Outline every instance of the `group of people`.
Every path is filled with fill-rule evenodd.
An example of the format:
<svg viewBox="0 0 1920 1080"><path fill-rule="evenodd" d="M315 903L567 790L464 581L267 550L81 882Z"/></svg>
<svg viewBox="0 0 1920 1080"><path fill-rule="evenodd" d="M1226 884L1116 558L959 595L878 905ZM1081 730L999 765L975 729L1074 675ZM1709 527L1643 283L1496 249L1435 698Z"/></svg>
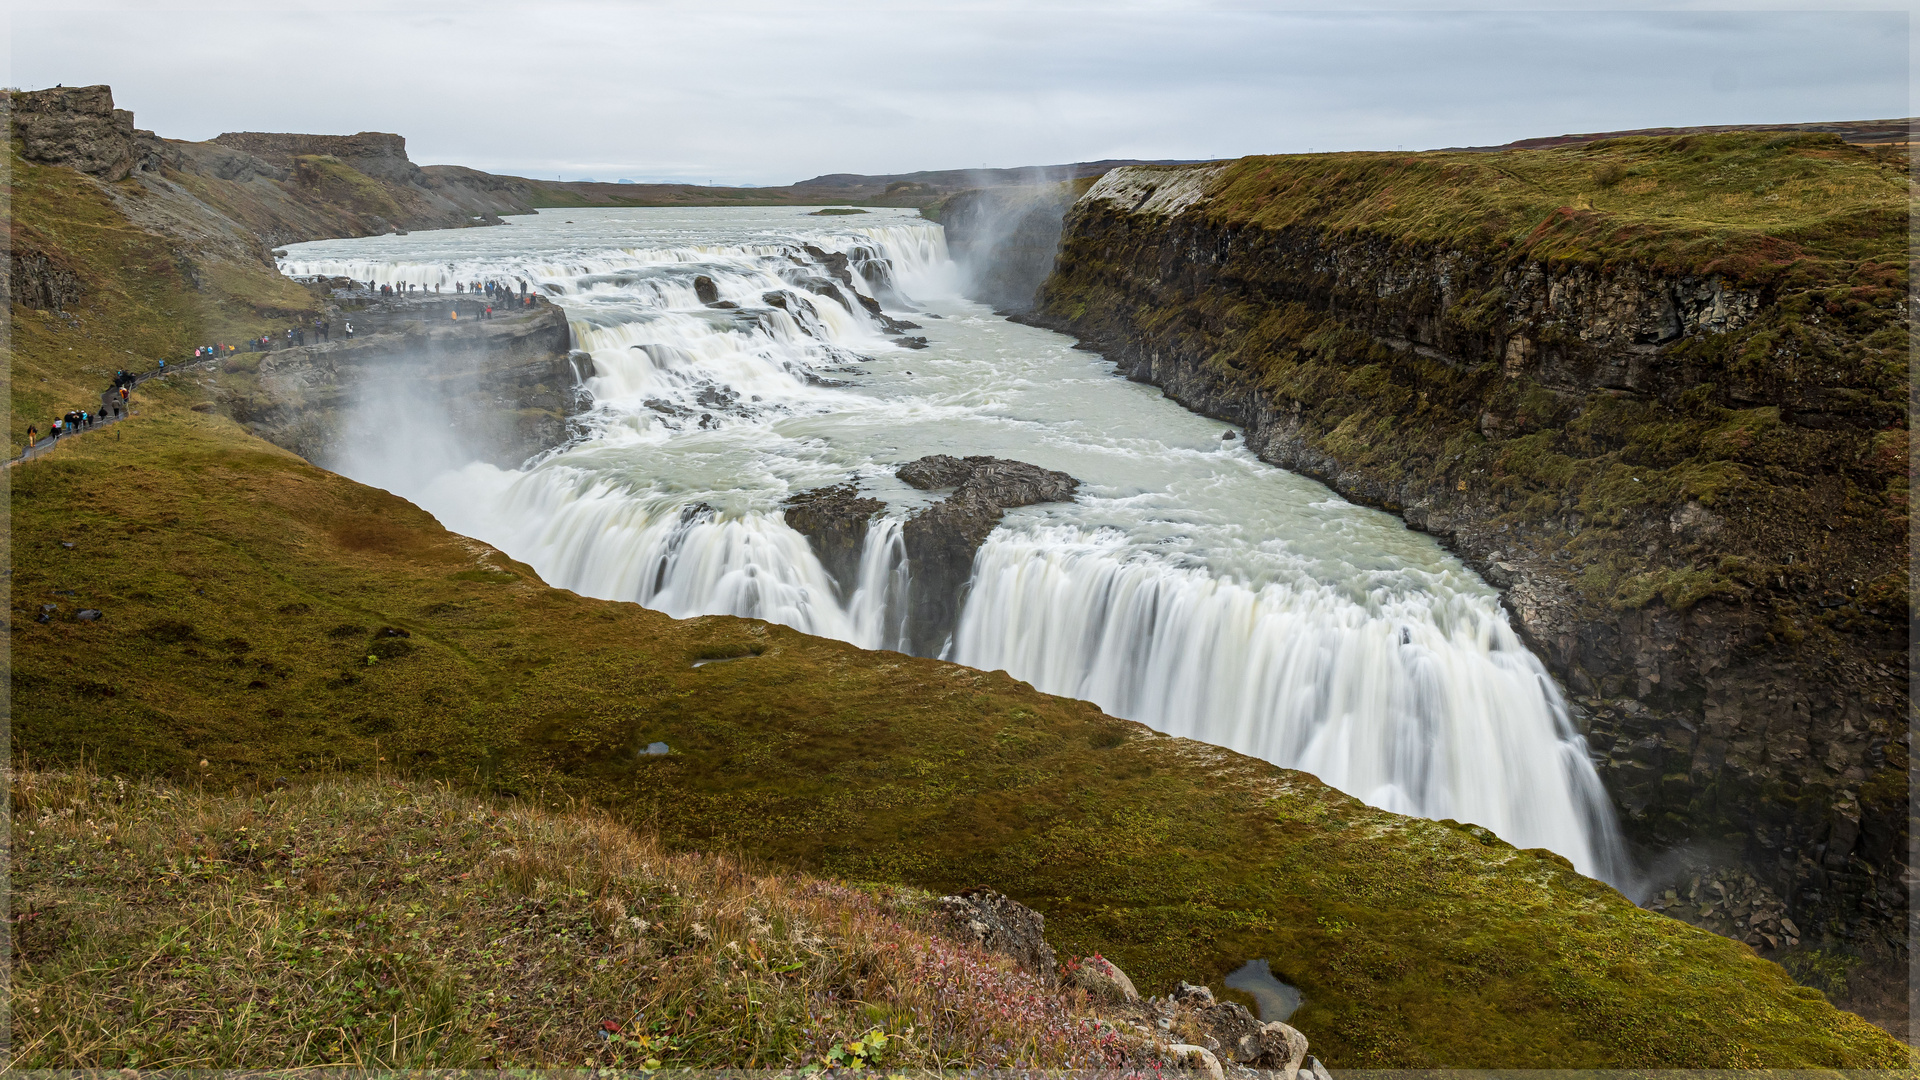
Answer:
<svg viewBox="0 0 1920 1080"><path fill-rule="evenodd" d="M129 405L131 388L137 381L136 377L121 369L116 373L111 394L104 395L100 412L76 409L57 417L51 422L47 433L50 440L56 443L61 437L75 434L124 416ZM29 425L26 434L26 444L29 451L40 442L41 434L37 425Z"/></svg>

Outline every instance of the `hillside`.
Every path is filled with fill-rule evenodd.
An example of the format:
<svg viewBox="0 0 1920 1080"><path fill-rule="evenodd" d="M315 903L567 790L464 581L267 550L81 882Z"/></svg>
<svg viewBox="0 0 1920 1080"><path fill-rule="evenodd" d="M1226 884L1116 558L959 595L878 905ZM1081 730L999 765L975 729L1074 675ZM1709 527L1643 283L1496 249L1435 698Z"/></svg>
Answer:
<svg viewBox="0 0 1920 1080"><path fill-rule="evenodd" d="M996 674L849 646L747 619L681 619L549 588L526 565L442 528L420 509L257 440L213 403L218 379L196 369L142 387L136 418L10 469L12 744L16 767L74 769L215 795L287 787L347 801L330 835L364 836L351 854L361 881L421 902L421 940L462 941L443 909L497 901L407 864L416 841L381 848L367 788L323 786L380 773L554 812L590 804L674 852L738 852L775 868L935 891L984 883L1041 909L1057 949L1112 956L1152 993L1207 980L1261 957L1307 997L1293 1021L1333 1066L1895 1066L1905 1049L1739 944L1639 908L1543 851L1516 851L1480 829L1377 812L1307 776L1115 719ZM15 401L96 389L116 360L199 341L212 327L282 326L306 291L240 262L193 261L127 211L153 190L139 175L113 180L25 161L14 172L14 232L34 237L64 315L15 303L12 365ZM193 1059L279 1065L281 1044L207 1031L197 1006L138 1012L156 999L126 990L88 1006L109 1009L111 1042L45 1062L88 1066L134 1046L227 1046ZM471 1002L435 986L414 945L356 914L352 932L372 934L364 991L398 1047ZM274 888L234 841L252 813L281 840L303 826L245 795L211 805L193 819L224 865L164 896L199 902ZM186 940L173 906L125 919L126 938L40 938L35 969L123 990L125 966L94 970L149 933L155 945ZM178 844L179 828L139 822L131 811L88 810L115 830L70 831L34 857L106 872ZM234 955L180 965L189 990L234 1016L254 1016ZM266 968L291 994L310 983L312 956L274 953ZM45 862L15 864L16 884L68 888ZM760 1001L744 982L712 999L721 1018ZM543 1005L493 1004L523 1031L538 1031ZM552 1045L532 1036L502 1063L541 1063ZM174 863L191 878L213 864L190 842ZM666 1060L748 1064L753 1051ZM760 1035L727 1026L732 1047L761 1047ZM450 831L467 811L449 801L435 811ZM416 977L421 996L379 996ZM365 1017L366 1001L328 1002Z"/></svg>
<svg viewBox="0 0 1920 1080"><path fill-rule="evenodd" d="M1002 956L943 938L934 896L913 890L859 888L713 855L675 854L603 813L558 813L377 773L237 794L76 773L13 773L15 934L13 1064L22 1068L499 1067L507 1063L624 1068L833 1065L842 1060L904 1068L1145 1064L1159 1053L1154 1041L1101 1018L1083 994L1055 992ZM177 1022L208 1009L230 1016L220 1025ZM752 1001L750 1022L735 1014L741 1001Z"/></svg>
<svg viewBox="0 0 1920 1080"><path fill-rule="evenodd" d="M1569 688L1606 785L1645 857L1686 893L1689 877L1751 876L1782 896L1800 925L1820 926L1824 945L1878 965L1889 987L1903 983L1907 899L1896 872L1907 848L1908 215L1912 192L1904 158L1817 132L1621 138L1559 149L1482 153L1267 156L1218 165L1112 171L1072 208L1038 319L1089 339L1133 378L1154 382L1193 409L1243 423L1260 454L1439 536L1499 587L1529 643Z"/></svg>

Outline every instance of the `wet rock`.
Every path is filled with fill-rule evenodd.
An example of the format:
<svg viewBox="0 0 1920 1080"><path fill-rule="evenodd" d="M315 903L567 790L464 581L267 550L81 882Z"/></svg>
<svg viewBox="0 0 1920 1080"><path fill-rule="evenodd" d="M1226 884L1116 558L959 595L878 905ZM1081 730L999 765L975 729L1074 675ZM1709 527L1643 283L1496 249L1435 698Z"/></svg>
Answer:
<svg viewBox="0 0 1920 1080"><path fill-rule="evenodd" d="M703 304L711 304L719 300L717 285L708 275L697 275L693 282L697 299Z"/></svg>
<svg viewBox="0 0 1920 1080"><path fill-rule="evenodd" d="M1221 435L1221 441L1232 441L1236 439L1236 433L1232 431L1227 431Z"/></svg>
<svg viewBox="0 0 1920 1080"><path fill-rule="evenodd" d="M905 348L917 350L928 348L929 344L925 336L911 336L896 339L895 344Z"/></svg>
<svg viewBox="0 0 1920 1080"><path fill-rule="evenodd" d="M1044 939L1044 917L1039 913L993 890L977 887L961 890L958 894L941 897L938 903L949 933L960 940L1010 957L1027 970L1051 983L1059 976L1055 951Z"/></svg>
<svg viewBox="0 0 1920 1080"><path fill-rule="evenodd" d="M1006 509L1043 502L1072 500L1079 482L1069 475L1022 462L983 456L932 455L900 466L895 475L921 490L955 489L947 498L911 516L902 530L912 580L907 625L909 644L916 655L939 655L954 628L978 547L998 524Z"/></svg>
<svg viewBox="0 0 1920 1080"><path fill-rule="evenodd" d="M788 525L807 537L814 552L835 583L843 603L849 598L857 582L858 568L871 519L886 508L882 501L861 495L854 483L849 483L801 492L789 498L785 504L784 517Z"/></svg>
<svg viewBox="0 0 1920 1080"><path fill-rule="evenodd" d="M1069 961L1065 967L1064 980L1068 986L1085 990L1094 1000L1115 1003L1131 1003L1140 1001L1140 996L1130 978L1116 964L1098 954Z"/></svg>
<svg viewBox="0 0 1920 1080"><path fill-rule="evenodd" d="M730 310L737 310L741 306L736 302L728 300L720 300L707 303L706 306L713 309Z"/></svg>

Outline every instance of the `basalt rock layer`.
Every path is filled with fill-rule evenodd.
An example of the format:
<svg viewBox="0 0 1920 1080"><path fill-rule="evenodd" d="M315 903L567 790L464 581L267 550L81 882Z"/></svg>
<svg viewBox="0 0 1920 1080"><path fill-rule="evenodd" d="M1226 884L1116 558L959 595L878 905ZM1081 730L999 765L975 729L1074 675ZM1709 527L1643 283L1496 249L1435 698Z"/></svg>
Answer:
<svg viewBox="0 0 1920 1080"><path fill-rule="evenodd" d="M1575 149L1480 155L1328 155L1110 172L1073 207L1036 321L1073 333L1192 409L1246 426L1249 445L1268 461L1321 479L1350 499L1390 509L1444 541L1504 592L1519 629L1563 681L1629 831L1645 850L1690 843L1743 865L1790 899L1796 919L1859 945L1903 940L1906 791L1906 181L1901 164L1821 135L1743 135L1621 140Z"/></svg>

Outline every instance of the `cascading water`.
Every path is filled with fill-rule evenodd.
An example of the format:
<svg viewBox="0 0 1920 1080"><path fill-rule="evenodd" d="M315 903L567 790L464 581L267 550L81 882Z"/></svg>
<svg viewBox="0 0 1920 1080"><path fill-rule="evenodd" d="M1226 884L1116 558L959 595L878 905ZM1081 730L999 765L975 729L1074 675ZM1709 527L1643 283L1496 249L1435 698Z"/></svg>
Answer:
<svg viewBox="0 0 1920 1080"><path fill-rule="evenodd" d="M572 210L496 228L295 245L283 270L430 287L474 280L525 282L566 308L576 345L595 357L586 437L521 469L420 467L435 456L363 442L333 467L411 498L455 530L485 539L532 565L551 583L590 595L638 602L675 615L756 616L871 648L903 649L910 577L900 522L932 498L897 481L892 467L929 453L996 455L1066 471L1084 482L1077 502L1013 510L982 547L947 658L985 669L1002 668L1046 691L1090 699L1113 713L1308 771L1373 804L1403 813L1476 821L1519 846L1553 848L1586 873L1624 884L1629 872L1599 780L1544 668L1516 639L1493 591L1433 543L1388 516L1343 502L1318 484L1262 464L1219 427L1124 379L1059 335L1009 322L960 297L939 228L893 210L839 229L783 209ZM780 512L788 495L849 480L885 503L850 581L835 581ZM909 350L869 308L881 305L928 342Z"/></svg>

